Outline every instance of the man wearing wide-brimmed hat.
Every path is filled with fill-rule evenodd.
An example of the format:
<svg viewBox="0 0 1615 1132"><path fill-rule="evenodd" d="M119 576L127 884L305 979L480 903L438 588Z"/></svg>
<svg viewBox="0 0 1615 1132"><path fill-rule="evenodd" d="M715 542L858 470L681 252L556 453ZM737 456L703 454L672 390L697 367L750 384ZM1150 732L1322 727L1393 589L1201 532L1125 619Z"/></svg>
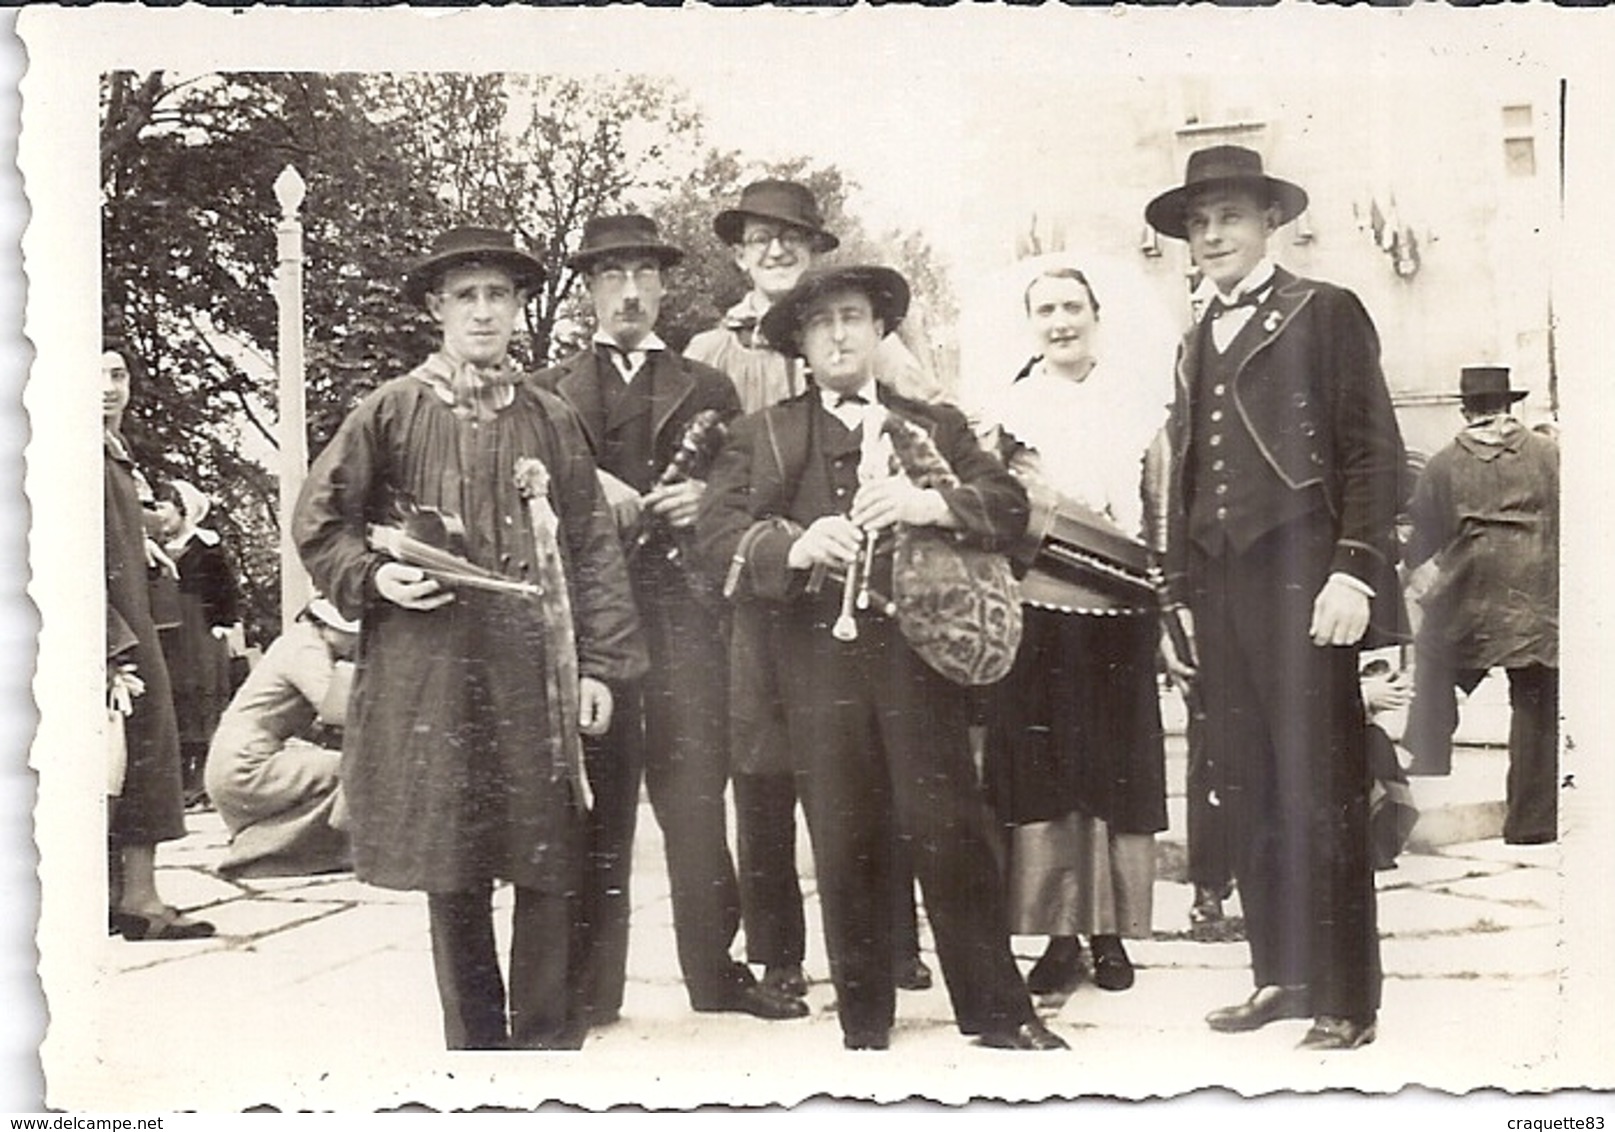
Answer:
<svg viewBox="0 0 1615 1132"><path fill-rule="evenodd" d="M771 342L761 323L772 305L800 281L818 258L839 248L839 238L826 227L818 201L806 184L768 177L746 185L734 207L719 211L712 226L727 247L751 288L726 314L719 325L692 338L685 355L718 368L733 381L747 413L798 395L809 383L803 359ZM806 937L799 877L796 868L796 793L780 727L766 725L732 751L743 912L749 961L764 968L764 983L795 993L804 992ZM925 402L941 399L942 388L895 331L880 340L872 363L876 380L907 397ZM897 962L904 968L900 981L916 990L929 985L931 976L919 958L912 883L895 887L901 933Z"/></svg>
<svg viewBox="0 0 1615 1132"><path fill-rule="evenodd" d="M574 730L601 734L612 716L610 685L639 676L646 663L621 550L577 415L557 397L525 386L507 351L527 295L543 278L542 266L503 231L465 226L444 233L405 277L404 292L439 324L442 346L413 371L385 380L354 409L313 465L299 500L292 533L313 580L343 616L362 621L358 669L347 714L341 775L349 809L356 874L371 885L426 892L434 965L450 1049L577 1049L586 1031L577 925L585 802ZM471 568L518 583L549 579L543 597L448 582L372 547L370 526L402 526L427 540L439 535ZM495 949L490 895L495 880L510 881L515 890L508 992ZM540 462L549 477L545 495L526 499L516 473ZM570 590L571 633L556 617L561 589ZM566 586L552 580L556 555L565 563Z"/></svg>
<svg viewBox="0 0 1615 1132"><path fill-rule="evenodd" d="M692 591L681 549L705 486L705 469L688 466L674 478L666 476L692 428L713 415L725 422L741 411L734 388L722 373L669 351L655 332L666 280L663 272L682 258L681 250L663 240L653 220L637 215L595 217L586 223L581 246L567 263L585 279L597 326L589 348L534 376L534 383L557 393L575 408L621 520L630 555L630 574L652 665L642 681L617 689L614 726L586 749L596 796L590 831L590 874L586 890L593 949L590 1008L596 1024L616 1019L623 1005L629 926L629 873L642 775L663 833L678 955L690 1003L698 1012L733 1011L775 1020L806 1015L802 1002L764 987L729 955L740 921L738 885L727 837L727 660L718 618Z"/></svg>
<svg viewBox="0 0 1615 1132"><path fill-rule="evenodd" d="M730 250L736 265L746 277L750 290L725 313L719 325L692 338L685 355L724 371L736 385L744 410L750 412L796 395L806 386L801 360L773 347L760 323L772 303L792 288L815 261L840 246L839 238L825 227L819 204L806 184L769 177L747 184L735 206L718 212L712 229ZM932 402L942 396L941 384L895 332L880 343L874 367L877 379L908 397Z"/></svg>
<svg viewBox="0 0 1615 1132"><path fill-rule="evenodd" d="M1183 183L1150 201L1145 218L1160 233L1187 241L1193 263L1215 290L1206 311L1182 340L1171 424L1174 460L1167 569L1170 598L1191 611L1197 657L1170 656L1169 665L1181 678L1198 677L1206 713L1205 744L1235 841L1235 872L1249 939L1256 990L1246 1002L1212 1012L1206 1020L1218 1032L1251 1030L1282 1019L1312 1017L1303 1047L1348 1050L1374 1040L1381 984L1373 873L1368 851L1370 775L1357 655L1366 637L1398 633L1402 621L1394 533L1402 450L1371 319L1353 293L1282 270L1268 257L1269 238L1308 206L1303 188L1265 173L1259 153L1223 144L1191 154Z"/></svg>
<svg viewBox="0 0 1615 1132"><path fill-rule="evenodd" d="M814 381L802 395L740 420L714 470L696 527L701 561L738 605L756 614L752 667L760 678L731 688L736 715L770 710L753 698L777 696L784 706L789 748L804 799L844 1042L848 1049L886 1049L895 1015L891 893L895 842L909 841L959 1028L993 1047L1034 1051L1065 1046L1037 1020L1008 944L1007 921L989 847L988 821L968 747L970 701L965 689L929 666L875 601L855 616L846 603L849 584L812 586L815 576L859 561L866 538L899 525L942 528L974 546L997 551L1024 534L1028 506L1023 488L977 441L959 410L911 401L879 386L872 374L876 348L907 312L910 290L900 274L884 267L857 266L811 271L769 309L762 326L770 341L808 361ZM951 470L946 485L922 487L907 475L889 473L887 417L899 417L925 433ZM864 560L870 593L894 593L889 536Z"/></svg>
<svg viewBox="0 0 1615 1132"><path fill-rule="evenodd" d="M1449 774L1453 736L1458 720L1455 687L1470 694L1490 669L1505 668L1510 686L1511 723L1503 840L1510 844L1538 844L1557 840L1559 633L1558 614L1559 452L1557 443L1522 424L1512 407L1528 393L1512 387L1506 366L1464 366L1460 376L1460 398L1465 424L1452 443L1429 459L1409 507L1414 529L1405 555L1410 569L1434 558L1438 569L1424 600L1417 640L1414 697L1403 742L1414 757L1411 774Z"/></svg>

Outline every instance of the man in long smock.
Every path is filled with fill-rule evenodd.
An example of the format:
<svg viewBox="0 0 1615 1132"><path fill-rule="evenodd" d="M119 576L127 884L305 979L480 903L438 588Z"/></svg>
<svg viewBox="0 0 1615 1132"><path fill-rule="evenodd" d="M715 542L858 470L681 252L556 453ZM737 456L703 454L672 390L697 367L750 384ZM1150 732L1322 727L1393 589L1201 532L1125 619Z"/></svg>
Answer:
<svg viewBox="0 0 1615 1132"><path fill-rule="evenodd" d="M610 726L609 682L637 677L646 665L622 554L577 416L559 399L526 387L507 350L527 293L542 280L542 267L503 231L461 227L445 233L405 278L405 294L427 310L442 330L442 348L413 370L385 382L356 407L311 469L294 517L294 538L317 587L362 628L340 772L349 804L356 874L371 885L426 892L446 1042L451 1049L577 1048L586 1028L575 927L586 791L563 722L595 735ZM435 533L482 572L547 586L544 597L453 584L371 548L367 527L403 524L428 539ZM508 1003L494 944L490 886L502 878L515 886ZM534 459L548 472L547 492L531 500L517 487L517 467ZM566 657L567 626L545 613L568 598L576 640L575 663ZM542 569L557 542L567 584L556 588ZM538 514L546 501L560 522L558 536ZM575 684L555 678L576 668Z"/></svg>

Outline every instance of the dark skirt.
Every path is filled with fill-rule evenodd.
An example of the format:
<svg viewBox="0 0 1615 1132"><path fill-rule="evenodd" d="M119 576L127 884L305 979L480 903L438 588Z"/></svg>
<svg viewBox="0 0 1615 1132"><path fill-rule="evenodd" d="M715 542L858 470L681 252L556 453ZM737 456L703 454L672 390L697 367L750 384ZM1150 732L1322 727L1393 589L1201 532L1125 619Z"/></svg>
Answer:
<svg viewBox="0 0 1615 1132"><path fill-rule="evenodd" d="M1116 833L1154 833L1166 828L1164 745L1155 662L1158 638L1157 620L1153 616L1068 614L1027 606L1022 643L1014 667L990 696L984 774L988 795L1002 824L1012 826L1055 820L1075 811L1103 820Z"/></svg>

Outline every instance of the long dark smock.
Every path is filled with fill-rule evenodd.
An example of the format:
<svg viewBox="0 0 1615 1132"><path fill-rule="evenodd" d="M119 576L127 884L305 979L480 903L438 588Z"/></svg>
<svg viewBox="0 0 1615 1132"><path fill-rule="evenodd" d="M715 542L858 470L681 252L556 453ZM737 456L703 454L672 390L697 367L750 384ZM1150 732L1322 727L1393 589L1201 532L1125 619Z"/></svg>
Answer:
<svg viewBox="0 0 1615 1132"><path fill-rule="evenodd" d="M409 611L378 597L371 578L385 558L364 545L365 524L387 521L400 497L455 514L464 522L467 557L517 579L534 571L534 542L528 512L513 480L517 459L536 456L551 472L550 500L562 523L561 545L577 633L580 675L610 681L633 678L647 663L620 548L582 433L570 408L551 396L516 385L512 402L489 419L461 418L421 380L407 376L385 384L358 405L310 471L294 520L294 538L315 583L346 616L363 619L356 674L345 734L342 778L351 810L356 874L381 887L439 892L468 890L495 878L551 893L572 891L578 866L578 809L566 779L541 754L548 716L544 693L545 633L536 602L526 597L460 589L453 603L432 611Z"/></svg>

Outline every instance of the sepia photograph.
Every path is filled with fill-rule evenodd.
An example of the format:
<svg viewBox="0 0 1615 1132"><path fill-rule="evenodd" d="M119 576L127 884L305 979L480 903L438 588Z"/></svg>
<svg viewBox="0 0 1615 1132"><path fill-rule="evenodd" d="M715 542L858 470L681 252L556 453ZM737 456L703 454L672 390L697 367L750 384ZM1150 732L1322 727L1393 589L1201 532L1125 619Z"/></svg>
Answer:
<svg viewBox="0 0 1615 1132"><path fill-rule="evenodd" d="M34 607L32 813L42 1106L64 1113L850 1109L1030 1103L1149 1121L1611 1116L1615 818L1604 746L1601 444L1610 356L1596 301L1606 290L1612 23L1601 11L1267 7L376 9L31 8L18 15L27 304L27 598Z"/></svg>

